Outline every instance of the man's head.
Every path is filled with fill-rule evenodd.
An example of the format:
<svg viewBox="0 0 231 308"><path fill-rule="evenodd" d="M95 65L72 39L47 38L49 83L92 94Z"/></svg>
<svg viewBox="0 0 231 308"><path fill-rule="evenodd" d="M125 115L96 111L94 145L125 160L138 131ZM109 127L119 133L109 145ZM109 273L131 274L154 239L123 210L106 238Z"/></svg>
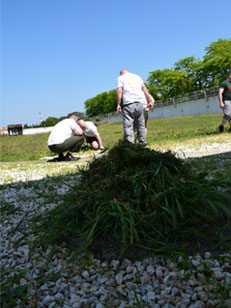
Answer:
<svg viewBox="0 0 231 308"><path fill-rule="evenodd" d="M86 125L85 121L81 119L81 120L78 121L79 126L84 130L86 130Z"/></svg>
<svg viewBox="0 0 231 308"><path fill-rule="evenodd" d="M68 118L73 119L77 124L78 120L78 117L74 115L72 115Z"/></svg>
<svg viewBox="0 0 231 308"><path fill-rule="evenodd" d="M120 71L120 75L122 75L128 72L128 70L127 69L123 69Z"/></svg>

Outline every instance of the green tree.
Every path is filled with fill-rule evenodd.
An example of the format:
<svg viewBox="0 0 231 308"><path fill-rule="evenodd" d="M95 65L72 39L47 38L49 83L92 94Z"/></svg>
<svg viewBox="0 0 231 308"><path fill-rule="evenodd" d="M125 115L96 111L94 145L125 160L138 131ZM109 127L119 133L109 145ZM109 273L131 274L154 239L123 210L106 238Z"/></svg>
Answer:
<svg viewBox="0 0 231 308"><path fill-rule="evenodd" d="M157 70L150 72L147 81L147 86L150 92L154 97L156 99L164 99L202 89L219 85L221 81L227 78L227 73L228 69L231 69L231 39L218 39L218 41L212 43L205 47L206 54L204 55L203 60L197 59L193 56L182 59L175 63L172 69Z"/></svg>
<svg viewBox="0 0 231 308"><path fill-rule="evenodd" d="M48 118L40 123L40 126L44 127L47 126L53 126L60 121L59 120L59 119L55 117L48 117Z"/></svg>
<svg viewBox="0 0 231 308"><path fill-rule="evenodd" d="M108 92L104 92L92 98L87 100L84 102L86 113L88 117L93 117L98 115L102 115L116 110L116 90L112 90Z"/></svg>
<svg viewBox="0 0 231 308"><path fill-rule="evenodd" d="M103 113L105 114L110 113L116 111L117 105L116 89L112 89L114 90L110 90L107 94L107 96L104 102L104 106Z"/></svg>
<svg viewBox="0 0 231 308"><path fill-rule="evenodd" d="M162 70L158 70L151 72L147 80L148 84L148 88L152 89L151 90L150 92L154 97L158 96L160 100L161 99L171 98L171 97L179 95L183 93L186 87L186 78L187 74L183 71L171 69L166 69ZM152 93L155 89L156 93Z"/></svg>
<svg viewBox="0 0 231 308"><path fill-rule="evenodd" d="M202 61L201 69L203 72L207 77L207 85L208 87L220 85L218 84L223 80L227 78L227 72L231 67L231 39L221 39L221 38L214 42L211 42L205 49L206 53L203 58L203 63Z"/></svg>

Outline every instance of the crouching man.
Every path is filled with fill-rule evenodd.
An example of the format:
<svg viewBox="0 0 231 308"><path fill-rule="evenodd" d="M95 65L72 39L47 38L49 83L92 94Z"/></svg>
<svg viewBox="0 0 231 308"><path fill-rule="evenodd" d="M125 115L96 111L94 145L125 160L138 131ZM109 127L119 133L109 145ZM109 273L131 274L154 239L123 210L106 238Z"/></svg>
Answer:
<svg viewBox="0 0 231 308"><path fill-rule="evenodd" d="M55 125L50 134L48 140L48 146L51 151L59 154L57 161L70 161L79 159L72 155L72 152L79 152L80 148L84 141L83 132L79 125L77 123L79 118L72 114L70 117L59 122ZM65 156L64 156L63 152L67 152Z"/></svg>
<svg viewBox="0 0 231 308"><path fill-rule="evenodd" d="M95 150L99 149L97 148L104 149L103 143L99 133L96 127L93 122L89 121L79 120L78 123L80 127L83 131L84 139L84 143L85 145L90 144L94 150Z"/></svg>

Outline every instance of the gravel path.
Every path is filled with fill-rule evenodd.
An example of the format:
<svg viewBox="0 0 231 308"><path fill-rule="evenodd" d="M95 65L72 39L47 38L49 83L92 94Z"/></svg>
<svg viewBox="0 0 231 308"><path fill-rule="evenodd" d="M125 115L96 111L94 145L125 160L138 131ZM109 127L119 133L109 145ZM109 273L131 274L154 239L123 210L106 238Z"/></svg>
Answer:
<svg viewBox="0 0 231 308"><path fill-rule="evenodd" d="M10 296L1 307L54 307L58 308L85 307L105 308L110 307L152 307L156 308L187 307L208 307L225 307L231 307L231 253L216 257L207 252L202 255L187 257L180 256L177 260L158 258L149 258L142 261L132 262L126 259L122 262L115 260L109 263L92 258L81 257L74 262L68 262L71 253L64 247L58 247L52 259L48 259L52 248L43 251L41 246L31 250L35 236L28 227L28 220L35 215L53 207L62 202L62 197L79 177L76 171L76 162L40 164L2 164L2 218L0 226L1 230L1 263L3 270L2 281L2 290L7 290ZM184 153L181 157L197 157L202 154L231 153L231 147L229 143L219 144L214 143L208 145L196 146L189 149L175 148L176 153ZM10 283L11 295L5 283ZM22 299L25 293L27 298ZM19 241L23 236L27 237ZM65 171L66 175L61 176Z"/></svg>

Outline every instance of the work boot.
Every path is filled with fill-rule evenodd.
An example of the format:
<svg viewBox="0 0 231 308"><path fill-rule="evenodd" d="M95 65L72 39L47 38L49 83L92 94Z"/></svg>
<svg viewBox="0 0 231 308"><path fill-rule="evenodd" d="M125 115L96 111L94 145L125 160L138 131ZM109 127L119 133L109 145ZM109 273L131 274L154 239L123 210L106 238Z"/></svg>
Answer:
<svg viewBox="0 0 231 308"><path fill-rule="evenodd" d="M224 130L224 126L220 125L219 128L220 133L222 133Z"/></svg>
<svg viewBox="0 0 231 308"><path fill-rule="evenodd" d="M60 161L64 161L64 157L63 153L60 153L57 159L58 163Z"/></svg>
<svg viewBox="0 0 231 308"><path fill-rule="evenodd" d="M76 161L80 159L79 157L74 157L71 152L69 152L65 155L64 160L67 161Z"/></svg>

